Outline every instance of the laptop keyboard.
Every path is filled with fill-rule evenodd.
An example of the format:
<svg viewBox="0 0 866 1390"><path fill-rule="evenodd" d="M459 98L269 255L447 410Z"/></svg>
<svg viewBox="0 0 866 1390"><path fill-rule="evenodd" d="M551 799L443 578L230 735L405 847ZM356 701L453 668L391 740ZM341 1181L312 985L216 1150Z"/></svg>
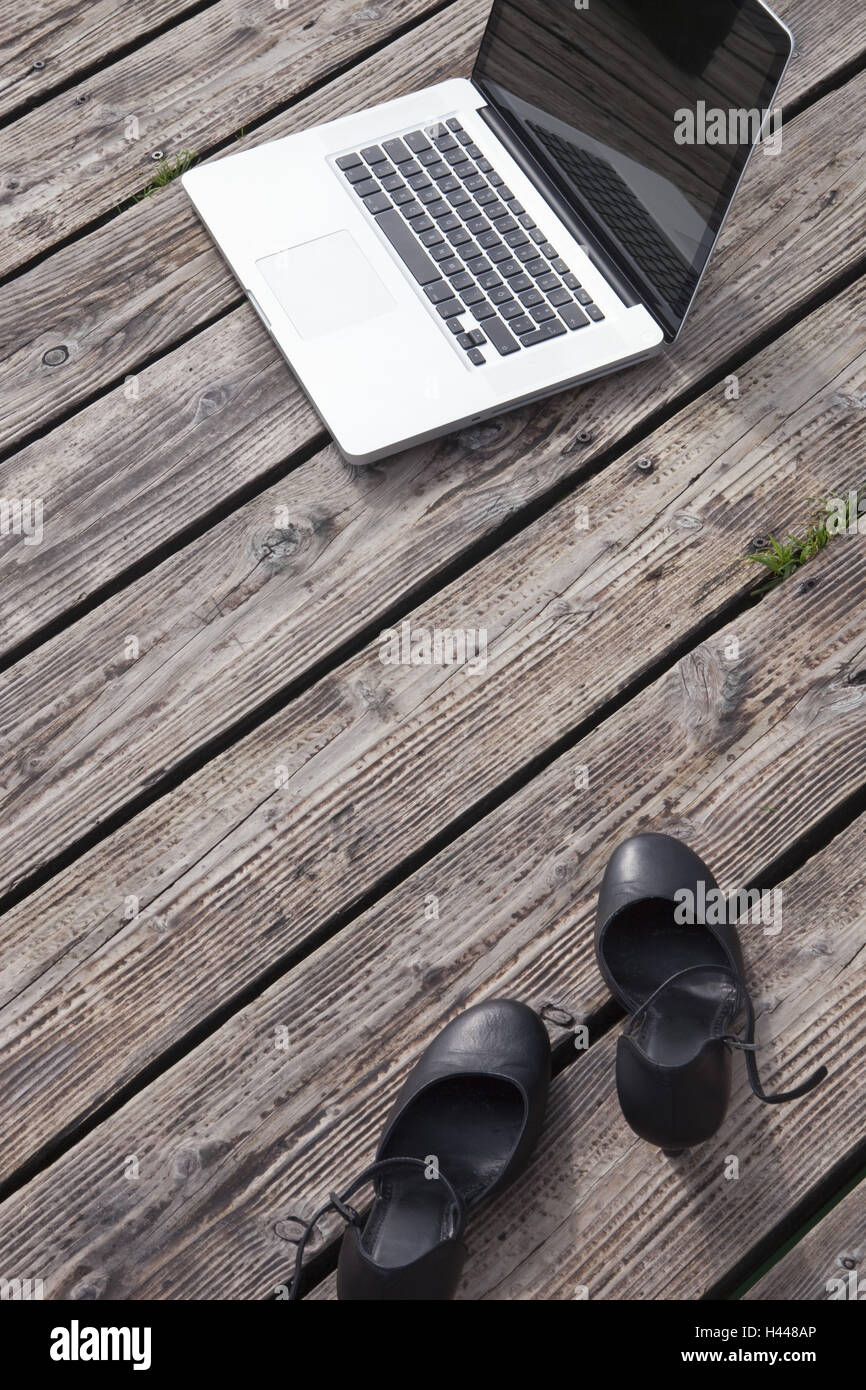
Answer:
<svg viewBox="0 0 866 1390"><path fill-rule="evenodd" d="M425 295L431 312L447 325L457 349L477 368L494 359L491 349L502 358L586 327L605 316L456 117L338 157L336 164L366 212L379 227Z"/></svg>
<svg viewBox="0 0 866 1390"><path fill-rule="evenodd" d="M648 266L654 280L662 287L670 304L683 313L688 306L688 293L684 289L688 268L684 259L662 233L623 179L607 161L551 132L535 122L529 122L529 127L578 187L593 188L593 201L609 224L615 227L622 245L641 264Z"/></svg>

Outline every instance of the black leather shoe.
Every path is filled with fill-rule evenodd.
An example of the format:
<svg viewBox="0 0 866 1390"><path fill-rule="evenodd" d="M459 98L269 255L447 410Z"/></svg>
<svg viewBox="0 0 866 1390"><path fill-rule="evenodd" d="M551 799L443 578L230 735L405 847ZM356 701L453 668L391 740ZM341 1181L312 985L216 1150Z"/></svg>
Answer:
<svg viewBox="0 0 866 1390"><path fill-rule="evenodd" d="M724 1120L730 1093L730 1048L744 1051L751 1087L758 1098L771 1104L796 1099L813 1089L827 1074L824 1066L792 1091L766 1095L761 1086L755 1058L754 1011L745 983L742 952L735 925L729 922L714 878L702 860L686 846L668 835L649 833L630 838L617 848L607 866L599 895L595 941L598 964L609 989L632 1016L617 1045L616 1074L619 1099L626 1120L638 1136L672 1154L711 1138ZM741 1038L730 1030L743 1009L747 1025Z"/></svg>
<svg viewBox="0 0 866 1390"><path fill-rule="evenodd" d="M374 1163L339 1196L333 1195L308 1224L299 1244L290 1298L298 1298L305 1243L319 1218L332 1208L348 1221L338 1263L337 1290L339 1300L446 1300L454 1298L467 1252L462 1237L467 1212L485 1198L511 1184L526 1167L542 1127L550 1078L550 1045L544 1025L530 1008L514 1000L496 1000L473 1006L450 1022L424 1052L398 1095L388 1119ZM366 1182L373 1182L375 1198L366 1223L347 1202Z"/></svg>

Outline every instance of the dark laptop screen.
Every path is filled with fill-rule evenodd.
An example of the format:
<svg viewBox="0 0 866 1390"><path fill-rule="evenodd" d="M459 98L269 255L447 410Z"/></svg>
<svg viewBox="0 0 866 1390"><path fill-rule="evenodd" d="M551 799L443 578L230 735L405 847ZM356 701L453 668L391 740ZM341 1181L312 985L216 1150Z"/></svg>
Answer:
<svg viewBox="0 0 866 1390"><path fill-rule="evenodd" d="M789 36L757 0L591 0L581 9L571 0L495 0L472 78L529 149L573 208L608 245L670 337L678 331L789 54ZM767 157L782 139L773 117L767 122Z"/></svg>

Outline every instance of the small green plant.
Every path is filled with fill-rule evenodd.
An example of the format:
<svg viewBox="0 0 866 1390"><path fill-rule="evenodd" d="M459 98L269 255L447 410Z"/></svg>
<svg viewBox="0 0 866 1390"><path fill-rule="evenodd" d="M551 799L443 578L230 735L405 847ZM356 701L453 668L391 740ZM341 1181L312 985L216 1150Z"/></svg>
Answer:
<svg viewBox="0 0 866 1390"><path fill-rule="evenodd" d="M163 159L160 163L145 188L133 196L132 202L137 203L151 196L157 190L166 186L187 171L195 162L197 155L193 152L183 150L172 160Z"/></svg>
<svg viewBox="0 0 866 1390"><path fill-rule="evenodd" d="M838 525L838 511L834 508L833 514L837 521L831 530L830 523L829 497L819 501L802 534L791 533L785 539L769 538L744 558L744 563L761 564L767 572L766 580L753 591L757 594L765 593L784 581L826 547L832 536L857 523L856 496L849 493L844 503L844 528Z"/></svg>

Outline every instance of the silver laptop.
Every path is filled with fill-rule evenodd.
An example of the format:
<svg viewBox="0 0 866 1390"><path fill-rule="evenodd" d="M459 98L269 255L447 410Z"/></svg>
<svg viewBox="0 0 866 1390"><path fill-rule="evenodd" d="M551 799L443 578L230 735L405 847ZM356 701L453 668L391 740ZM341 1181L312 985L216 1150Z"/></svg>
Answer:
<svg viewBox="0 0 866 1390"><path fill-rule="evenodd" d="M354 463L363 464L645 358L678 335L754 144L781 138L772 104L792 47L791 33L758 0L495 0L471 79L458 78L191 170L182 179L196 209L341 450Z"/></svg>

